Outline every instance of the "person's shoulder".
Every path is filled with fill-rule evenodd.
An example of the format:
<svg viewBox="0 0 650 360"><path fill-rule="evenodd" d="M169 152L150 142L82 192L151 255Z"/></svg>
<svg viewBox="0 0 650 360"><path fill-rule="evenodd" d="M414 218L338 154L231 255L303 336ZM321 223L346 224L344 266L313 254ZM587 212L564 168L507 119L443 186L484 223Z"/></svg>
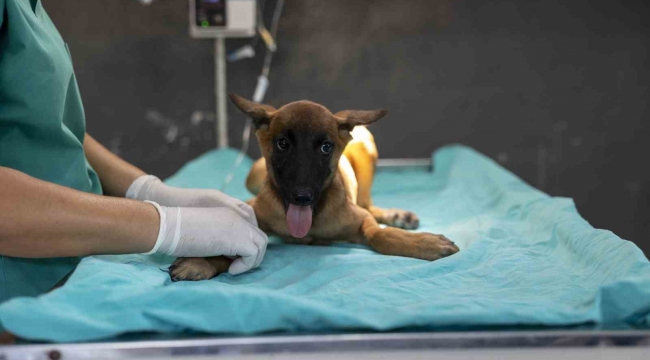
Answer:
<svg viewBox="0 0 650 360"><path fill-rule="evenodd" d="M6 17L5 4L5 0L0 0L0 28L1 30L4 25L4 18ZM0 37L2 33L0 31Z"/></svg>
<svg viewBox="0 0 650 360"><path fill-rule="evenodd" d="M7 15L6 12L6 7L5 0L0 0L0 37L3 37L4 29Z"/></svg>
<svg viewBox="0 0 650 360"><path fill-rule="evenodd" d="M6 12L6 7L5 0L0 0L0 30L5 26L5 19L7 15ZM2 36L2 32L0 31L0 36Z"/></svg>

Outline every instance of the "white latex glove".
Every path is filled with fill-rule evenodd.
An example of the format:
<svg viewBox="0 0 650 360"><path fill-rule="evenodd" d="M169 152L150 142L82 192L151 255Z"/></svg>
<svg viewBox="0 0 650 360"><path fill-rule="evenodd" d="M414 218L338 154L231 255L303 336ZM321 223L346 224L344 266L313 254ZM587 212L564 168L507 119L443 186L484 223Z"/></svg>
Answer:
<svg viewBox="0 0 650 360"><path fill-rule="evenodd" d="M229 273L233 275L242 273L259 266L265 254L268 241L268 236L256 226L243 219L238 213L227 207L205 208L179 207L165 207L151 201L145 201L156 207L160 216L160 225L159 234L154 247L147 255L158 253L165 254L176 257L206 257L223 255L230 257L238 257L229 268Z"/></svg>
<svg viewBox="0 0 650 360"><path fill-rule="evenodd" d="M145 201L147 200L155 202L162 206L183 207L194 207L198 208L207 207L223 207L230 208L252 224L257 225L257 221L253 209L247 204L239 200L225 194L217 190L205 189L192 189L178 188L166 185L158 178L152 175L144 175L139 177L131 184L126 193L127 198Z"/></svg>

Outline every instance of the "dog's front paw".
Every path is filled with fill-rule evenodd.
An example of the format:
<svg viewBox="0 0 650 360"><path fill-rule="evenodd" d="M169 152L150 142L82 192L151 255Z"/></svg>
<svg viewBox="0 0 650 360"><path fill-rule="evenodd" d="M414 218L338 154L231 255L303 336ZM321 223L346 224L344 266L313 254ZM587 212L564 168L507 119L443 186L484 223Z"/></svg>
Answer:
<svg viewBox="0 0 650 360"><path fill-rule="evenodd" d="M443 235L439 235L428 233L416 233L414 241L414 257L425 260L429 260L431 261L452 255L458 252L459 248L451 241Z"/></svg>
<svg viewBox="0 0 650 360"><path fill-rule="evenodd" d="M229 264L229 259L222 260L215 258L178 258L169 268L169 275L173 282L186 280L193 281L205 280L210 279L222 272L226 271ZM224 270L222 265L226 265L226 261L228 263Z"/></svg>
<svg viewBox="0 0 650 360"><path fill-rule="evenodd" d="M408 230L413 230L419 228L419 219L416 214L412 212L404 210L398 209L387 209L385 215L386 225L403 229Z"/></svg>

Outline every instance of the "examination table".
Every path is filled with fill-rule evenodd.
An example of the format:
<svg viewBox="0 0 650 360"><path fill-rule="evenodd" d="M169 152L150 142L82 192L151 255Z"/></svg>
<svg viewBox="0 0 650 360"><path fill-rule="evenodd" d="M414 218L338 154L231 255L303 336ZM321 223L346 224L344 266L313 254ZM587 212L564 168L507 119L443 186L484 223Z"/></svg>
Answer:
<svg viewBox="0 0 650 360"><path fill-rule="evenodd" d="M300 358L317 358L335 353L358 358L389 355L415 359L440 355L452 357L466 350L465 358L481 358L505 349L518 358L556 351L549 357L595 357L589 351L614 351L618 358L647 356L650 348L650 264L639 248L606 230L595 229L579 215L571 199L551 197L530 186L488 158L465 146L443 147L432 156L433 170L399 167L379 170L372 190L377 206L411 209L421 217L421 230L444 234L459 245L460 253L434 262L380 255L362 246L341 243L333 246L300 246L271 241L261 268L241 276L221 275L209 281L171 283L166 270L173 259L160 256L97 256L84 259L64 286L37 298L16 298L0 305L0 320L4 328L22 339L22 345L0 346L0 358L110 358L248 354L262 357L272 354ZM189 163L165 182L175 186L219 188L237 155L235 150L214 150ZM226 192L243 200L250 196L242 185L252 161L248 158L238 169Z"/></svg>

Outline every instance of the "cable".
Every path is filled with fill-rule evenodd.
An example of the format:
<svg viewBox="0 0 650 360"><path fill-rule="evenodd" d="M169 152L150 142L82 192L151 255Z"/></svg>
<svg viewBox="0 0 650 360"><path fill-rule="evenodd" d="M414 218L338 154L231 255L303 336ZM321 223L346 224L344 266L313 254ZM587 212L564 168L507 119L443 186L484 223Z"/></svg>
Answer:
<svg viewBox="0 0 650 360"><path fill-rule="evenodd" d="M238 156L232 166L221 187L221 191L224 192L234 176L235 171L241 164L249 148L250 140L250 136L252 129L252 119L248 116L242 135L242 147ZM259 75L253 98L253 101L258 103L262 102L269 84L268 77L273 56L278 47L272 50L267 48L265 55L264 62L260 77ZM284 6L284 0L278 0L275 6L272 21L270 33L272 38L277 45L277 33L279 20Z"/></svg>
<svg viewBox="0 0 650 360"><path fill-rule="evenodd" d="M276 38L277 31L278 27L279 19L283 10L284 0L278 0L275 7L271 27L271 36L274 43L277 43ZM274 47L273 51L267 51L265 55L264 64L262 72L262 76L267 77L268 76L273 55L277 49L277 47Z"/></svg>

